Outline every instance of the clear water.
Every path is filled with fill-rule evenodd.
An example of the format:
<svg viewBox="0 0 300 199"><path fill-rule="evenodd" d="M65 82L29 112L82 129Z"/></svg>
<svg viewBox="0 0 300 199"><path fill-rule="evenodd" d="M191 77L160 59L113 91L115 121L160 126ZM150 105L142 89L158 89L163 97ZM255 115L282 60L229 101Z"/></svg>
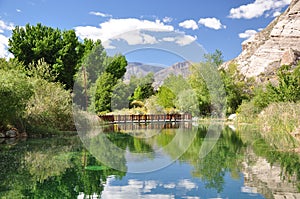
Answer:
<svg viewBox="0 0 300 199"><path fill-rule="evenodd" d="M86 144L84 138L78 136L20 140L0 140L0 192L0 198L120 198L225 198L300 198L299 190L300 166L300 156L296 153L277 150L272 139L272 144L258 132L251 128L234 131L227 127L210 130L208 126L177 125L161 129L138 127L114 127L106 132L97 134L90 138L90 145ZM101 142L100 135L105 136L108 140L120 148L125 153L117 154L104 147L108 147ZM103 152L121 167L121 171L109 167L103 164L103 159L97 155ZM211 141L213 137L206 137L212 134L217 135L221 136L210 147L206 148L208 152L205 156L201 156L201 151L207 140ZM154 165L158 167L164 166L156 170ZM118 132L111 131L118 128ZM149 172L139 173L146 170ZM170 145L173 141L174 145ZM177 157L182 152L181 156Z"/></svg>

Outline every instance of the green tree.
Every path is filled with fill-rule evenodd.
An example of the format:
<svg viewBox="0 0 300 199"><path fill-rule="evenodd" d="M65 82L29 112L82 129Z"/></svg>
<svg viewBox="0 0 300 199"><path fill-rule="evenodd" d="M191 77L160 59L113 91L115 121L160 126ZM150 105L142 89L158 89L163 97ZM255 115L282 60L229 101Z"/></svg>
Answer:
<svg viewBox="0 0 300 199"><path fill-rule="evenodd" d="M110 73L105 72L97 79L95 87L96 85L96 87L94 99L94 105L96 113L100 113L107 112L111 111L111 102L112 92L113 88L116 83L114 76Z"/></svg>
<svg viewBox="0 0 300 199"><path fill-rule="evenodd" d="M205 63L199 63L201 64L197 64L190 66L191 74L189 77L189 82L193 90L195 91L198 103L199 110L199 114L203 115L207 115L210 113L211 109L211 99L209 91L205 81L202 75L203 65L201 65Z"/></svg>
<svg viewBox="0 0 300 199"><path fill-rule="evenodd" d="M125 57L126 56L119 55L117 55L113 57L111 62L108 65L105 70L107 73L111 73L115 79L121 79L124 75L126 71L127 61Z"/></svg>
<svg viewBox="0 0 300 199"><path fill-rule="evenodd" d="M219 67L224 61L223 56L221 51L217 49L216 51L215 49L215 52L211 54L205 54L204 57L206 60L206 62L209 62L214 64L214 66Z"/></svg>
<svg viewBox="0 0 300 199"><path fill-rule="evenodd" d="M285 65L280 68L277 73L277 79L278 83L276 84L268 83L266 87L264 88L260 87L256 88L253 99L254 105L261 110L269 105L270 103L275 102L296 102L300 100L300 61L298 65L298 66L292 70L291 66L287 66Z"/></svg>
<svg viewBox="0 0 300 199"><path fill-rule="evenodd" d="M105 68L107 64L108 58L105 50L99 39L95 42L91 41L93 40L85 39L84 42L84 49L82 49L84 55L82 59L82 64L86 70L88 81L89 79L89 83L95 83L97 79L101 74L101 73L105 71ZM82 68L78 70L81 72Z"/></svg>
<svg viewBox="0 0 300 199"><path fill-rule="evenodd" d="M291 66L284 65L281 67L277 73L278 81L278 85L273 85L270 83L268 84L267 89L270 101L277 102L295 102L299 100L300 100L300 61L297 67L292 71L291 70Z"/></svg>
<svg viewBox="0 0 300 199"><path fill-rule="evenodd" d="M199 116L199 109L198 107L196 94L194 90L190 89L183 91L176 97L176 101L175 104L176 108L183 112L190 113L194 116Z"/></svg>
<svg viewBox="0 0 300 199"><path fill-rule="evenodd" d="M164 82L163 86L164 86L170 89L176 96L183 91L186 90L190 89L191 87L185 78L181 75L175 76L177 75L171 74L164 80Z"/></svg>
<svg viewBox="0 0 300 199"><path fill-rule="evenodd" d="M161 86L158 91L157 95L158 97L158 101L157 101L159 105L163 106L165 108L171 108L175 107L174 102L176 98L175 94L172 91L172 90L165 86Z"/></svg>
<svg viewBox="0 0 300 199"><path fill-rule="evenodd" d="M12 36L9 40L9 50L19 61L23 62L26 68L28 67L30 63L36 63L43 58L46 63L50 65L52 70L58 74L57 78L56 80L64 84L67 89L72 88L73 84L73 77L77 70L77 66L81 61L81 59L84 53L83 52L84 47L82 43L79 42L74 30L67 30L63 31L42 25L39 23L35 26L26 23L25 27L16 26L12 33Z"/></svg>
<svg viewBox="0 0 300 199"><path fill-rule="evenodd" d="M133 95L131 99L132 101L137 100L142 101L146 99L155 94L154 89L150 83L145 83L147 84L143 84L138 86L137 87L134 91Z"/></svg>

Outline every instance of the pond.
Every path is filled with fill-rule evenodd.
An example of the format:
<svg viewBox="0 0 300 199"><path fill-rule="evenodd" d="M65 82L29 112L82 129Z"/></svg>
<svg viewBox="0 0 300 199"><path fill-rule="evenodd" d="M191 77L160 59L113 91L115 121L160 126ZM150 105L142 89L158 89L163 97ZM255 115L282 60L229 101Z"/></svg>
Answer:
<svg viewBox="0 0 300 199"><path fill-rule="evenodd" d="M12 199L17 198L147 198L187 198L191 199L218 198L279 198L300 198L300 156L296 153L280 149L266 137L249 125L237 131L232 128L215 125L194 125L190 123L178 124L173 123L158 125L142 124L118 125L108 126L98 132L82 132L77 136L60 137L20 140L16 142L12 140L2 140L0 146L0 198Z"/></svg>

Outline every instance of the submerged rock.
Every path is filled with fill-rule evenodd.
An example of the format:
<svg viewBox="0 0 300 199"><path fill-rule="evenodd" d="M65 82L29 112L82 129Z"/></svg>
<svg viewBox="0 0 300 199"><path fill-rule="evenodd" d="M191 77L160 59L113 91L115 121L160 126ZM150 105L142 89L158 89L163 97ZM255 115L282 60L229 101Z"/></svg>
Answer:
<svg viewBox="0 0 300 199"><path fill-rule="evenodd" d="M6 137L4 133L0 133L0 138L5 138Z"/></svg>
<svg viewBox="0 0 300 199"><path fill-rule="evenodd" d="M11 145L13 145L17 143L17 139L15 138L10 138L5 140L6 142L6 144Z"/></svg>

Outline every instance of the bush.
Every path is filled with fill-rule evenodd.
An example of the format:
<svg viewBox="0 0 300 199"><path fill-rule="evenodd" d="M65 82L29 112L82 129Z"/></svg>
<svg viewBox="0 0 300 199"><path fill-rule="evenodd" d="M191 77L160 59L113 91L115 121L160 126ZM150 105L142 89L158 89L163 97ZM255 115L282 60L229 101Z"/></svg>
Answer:
<svg viewBox="0 0 300 199"><path fill-rule="evenodd" d="M27 104L26 113L26 118L29 124L34 127L46 127L50 129L63 130L73 130L75 129L73 121L72 110L72 104L70 92L65 90L60 83L56 83L48 82L46 80L33 78L34 95L32 96Z"/></svg>
<svg viewBox="0 0 300 199"><path fill-rule="evenodd" d="M253 101L243 101L242 103L237 110L238 118L237 116L238 122L240 122L251 123L255 121L257 117L260 112L260 109L256 107Z"/></svg>
<svg viewBox="0 0 300 199"><path fill-rule="evenodd" d="M12 125L16 127L20 130L24 130L23 127L23 118L25 110L26 105L33 93L32 85L31 85L26 76L19 71L13 70L8 71L0 70L0 103L1 101L0 110L0 129L6 128L7 125Z"/></svg>
<svg viewBox="0 0 300 199"><path fill-rule="evenodd" d="M272 103L259 114L257 122L259 125L263 135L267 141L274 145L278 148L284 148L289 147L292 145L299 145L291 135L291 133L296 131L299 126L300 128L300 103L286 103L280 102L282 103Z"/></svg>

